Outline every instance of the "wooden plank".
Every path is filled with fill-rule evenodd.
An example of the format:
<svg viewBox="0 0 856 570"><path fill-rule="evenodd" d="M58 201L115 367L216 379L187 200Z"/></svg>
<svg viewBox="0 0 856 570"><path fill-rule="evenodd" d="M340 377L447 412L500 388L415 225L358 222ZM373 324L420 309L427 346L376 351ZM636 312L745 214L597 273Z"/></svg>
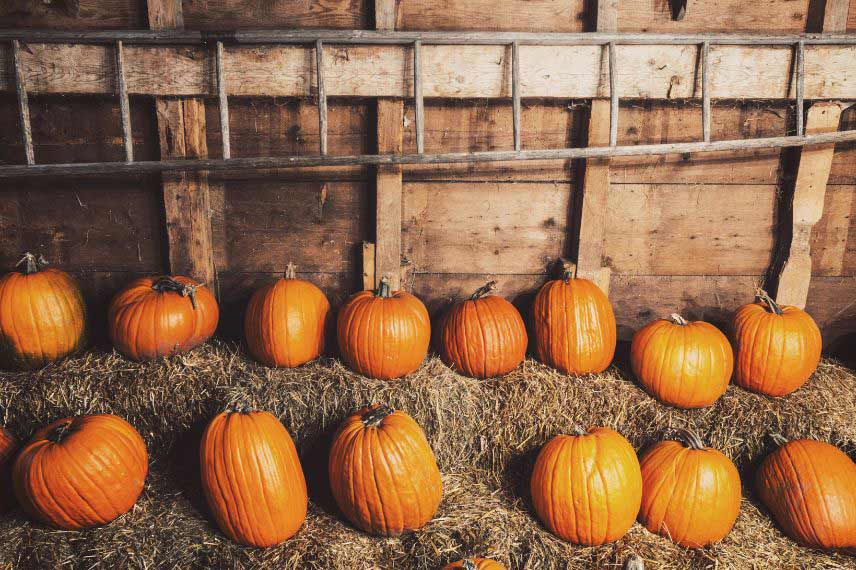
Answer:
<svg viewBox="0 0 856 570"><path fill-rule="evenodd" d="M535 32L577 32L584 31L586 16L586 0L504 0L500 2L491 0L399 0L400 22L398 29L407 30L467 30L512 31L523 30Z"/></svg>
<svg viewBox="0 0 856 570"><path fill-rule="evenodd" d="M362 278L363 290L370 290L374 289L376 280L375 273L375 244L371 242L363 242L362 247L362 265L363 269Z"/></svg>
<svg viewBox="0 0 856 570"><path fill-rule="evenodd" d="M810 247L812 262L812 278L819 276L856 276L856 223L852 220L856 220L856 185L835 185L827 184L823 207L823 212L819 220L812 228Z"/></svg>
<svg viewBox="0 0 856 570"><path fill-rule="evenodd" d="M330 0L316 1L270 0L250 2L243 0L184 1L184 20L188 29L214 30L235 29L287 28L320 29L363 29L371 26L371 5L369 0Z"/></svg>
<svg viewBox="0 0 856 570"><path fill-rule="evenodd" d="M672 21L670 11L670 2L659 0L622 0L619 4L620 31L651 32L688 32L702 30L709 32L781 32L800 33L805 31L811 0L757 0L749 2L742 0L688 0L686 14L681 21Z"/></svg>
<svg viewBox="0 0 856 570"><path fill-rule="evenodd" d="M462 98L511 97L509 54L505 46L472 46L424 45L423 50L424 96ZM404 46L326 46L324 59L327 96L412 97L412 53ZM105 46L77 46L32 43L21 53L28 91L37 92L114 94L115 72L112 54ZM315 82L311 49L303 46L237 47L228 49L224 61L229 95L310 96ZM520 46L522 98L592 98L600 95L604 81L599 46ZM194 47L128 46L126 52L128 90L130 94L205 96L216 95L212 51ZM792 51L789 47L711 46L711 98L716 99L773 99L789 97ZM622 98L701 98L701 90L696 77L697 46L626 46L616 47L622 66L617 90ZM806 46L806 99L856 99L856 46ZM0 89L9 91L13 87L8 74L9 49L0 49Z"/></svg>
<svg viewBox="0 0 856 570"><path fill-rule="evenodd" d="M823 26L823 31L827 33L845 33L847 29L847 23L851 0L825 0L825 4Z"/></svg>
<svg viewBox="0 0 856 570"><path fill-rule="evenodd" d="M48 2L37 0L6 0L0 4L0 28L46 28L72 30L122 28L144 28L146 24L146 15L144 5L136 0L65 0Z"/></svg>
<svg viewBox="0 0 856 570"><path fill-rule="evenodd" d="M396 29L397 10L397 0L374 0L375 29L380 30L392 30Z"/></svg>
<svg viewBox="0 0 856 570"><path fill-rule="evenodd" d="M829 277L817 276L812 279L805 311L810 313L816 321L823 334L824 349L829 348L841 342L839 355L849 357L852 363L854 357L853 342L856 338L856 297L854 297L854 280L852 276L839 277Z"/></svg>
<svg viewBox="0 0 856 570"><path fill-rule="evenodd" d="M182 8L182 0L146 0L149 28L154 29L180 29L184 27L184 22Z"/></svg>
<svg viewBox="0 0 856 570"><path fill-rule="evenodd" d="M385 276L389 276L391 286L394 290L400 288L401 270L402 193L402 171L400 166L382 166L377 168L376 181L376 225L375 248L375 276L377 281ZM377 103L377 120L378 152L384 154L397 154L402 152L404 109L402 100L379 99Z"/></svg>
<svg viewBox="0 0 856 570"><path fill-rule="evenodd" d="M805 307L811 279L812 265L810 246L812 229L822 216L824 203L824 198L834 152L834 145L818 145L804 148L801 152L793 196L791 241L788 255L779 275L776 299L778 303ZM806 133L813 134L837 130L843 106L837 103L817 103L809 109L806 124Z"/></svg>

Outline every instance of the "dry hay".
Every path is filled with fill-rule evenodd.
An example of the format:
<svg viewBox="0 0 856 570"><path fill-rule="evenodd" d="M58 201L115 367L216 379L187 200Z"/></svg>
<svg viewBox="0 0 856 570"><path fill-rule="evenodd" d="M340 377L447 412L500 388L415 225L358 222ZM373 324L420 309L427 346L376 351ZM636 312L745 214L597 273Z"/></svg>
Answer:
<svg viewBox="0 0 856 570"><path fill-rule="evenodd" d="M514 568L617 567L634 551L652 568L856 568L856 558L802 548L783 536L755 504L749 488L735 530L720 544L708 549L686 550L648 532L638 524L618 543L597 548L573 547L551 536L534 519L527 494L528 477L537 449L553 435L569 431L574 424L612 426L640 448L659 438L668 427L689 427L734 459L748 483L755 463L769 450L769 432L826 440L853 454L856 449L856 374L832 361L825 361L806 386L788 398L774 399L758 396L732 386L713 408L685 412L661 405L641 391L619 367L583 379L564 376L531 360L499 381L478 381L458 376L434 357L409 378L393 382L373 381L352 373L330 358L295 370L273 370L249 361L236 346L216 342L186 355L146 364L131 363L114 353L92 352L33 373L0 373L0 405L6 425L22 438L61 415L110 411L126 418L142 432L152 455L152 468L143 496L131 512L105 527L83 532L57 531L26 521L18 510L0 518L0 567L152 568L235 567L318 568L434 568L463 556L488 554ZM297 441L309 480L311 501L308 522L292 540L266 551L241 547L224 538L210 523L198 486L196 448L203 426L213 414L239 399L277 414ZM341 520L326 488L326 456L332 432L347 412L372 401L382 401L412 414L425 429L444 474L444 499L437 517L423 530L384 540L358 532Z"/></svg>

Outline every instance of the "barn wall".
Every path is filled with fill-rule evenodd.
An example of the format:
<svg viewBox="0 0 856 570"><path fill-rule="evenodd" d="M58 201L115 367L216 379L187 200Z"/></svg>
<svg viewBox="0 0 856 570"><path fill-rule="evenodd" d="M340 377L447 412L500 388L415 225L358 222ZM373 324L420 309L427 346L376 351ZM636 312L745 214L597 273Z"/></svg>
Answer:
<svg viewBox="0 0 856 570"><path fill-rule="evenodd" d="M611 165L604 261L612 270L611 293L624 337L649 319L676 311L721 322L738 305L751 299L754 285L767 273L781 240L782 215L794 173L794 151L759 150L746 153L616 159ZM573 161L405 167L402 214L402 243L407 285L435 309L495 277L500 291L525 308L556 256L575 254L582 168ZM369 168L348 168L211 175L211 215L218 289L224 306L224 329L233 330L249 292L293 262L337 302L361 286L361 242L374 240L374 173ZM133 275L168 270L160 178L7 180L0 202L0 266L10 267L24 250L41 251L57 265L77 274L94 306L103 306L112 293ZM812 236L813 278L808 305L831 344L856 330L856 306L853 302L856 254L856 145L838 145L823 215ZM587 0L399 0L395 25L404 30L454 29L550 31L591 31L595 3ZM813 0L690 0L685 20L672 22L664 0L620 1L620 31L681 32L701 31L796 32L819 30L819 16ZM31 99L37 162L117 160L123 155L117 103L109 98L41 96ZM320 28L374 28L374 1L346 0L239 2L235 0L183 0L184 20L188 29L283 27ZM315 152L318 140L317 109L310 100L231 98L232 156L307 154ZM426 101L426 152L509 149L512 145L512 113L510 101L487 100ZM146 5L142 0L9 1L0 6L0 27L97 28L146 28ZM698 140L701 136L701 108L685 101L627 101L620 110L620 145ZM522 114L523 148L545 148L585 144L589 101L525 101ZM794 116L783 103L724 101L714 104L713 140L778 135L793 127ZM330 154L372 153L376 147L376 110L372 100L334 98L329 103ZM159 156L153 101L134 97L131 102L136 155L140 160ZM0 95L0 163L22 163L13 97ZM219 115L212 99L206 108L208 146L213 157L220 155ZM405 108L405 151L415 151L413 108ZM856 2L851 2L848 27L856 31ZM856 129L856 113L849 111L843 124Z"/></svg>

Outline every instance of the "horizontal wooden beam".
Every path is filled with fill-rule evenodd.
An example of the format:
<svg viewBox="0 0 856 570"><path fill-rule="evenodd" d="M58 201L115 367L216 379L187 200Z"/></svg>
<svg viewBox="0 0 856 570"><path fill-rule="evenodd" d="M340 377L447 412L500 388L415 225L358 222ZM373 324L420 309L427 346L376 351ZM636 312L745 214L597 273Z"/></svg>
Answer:
<svg viewBox="0 0 856 570"><path fill-rule="evenodd" d="M511 47L502 45L423 45L420 52L423 97L468 98L511 98ZM325 45L323 59L326 96L413 97L412 48L398 45ZM314 46L282 45L274 46L227 46L222 58L228 95L253 96L312 96L316 90ZM29 93L72 93L113 95L117 90L113 46L30 43L21 52L23 79ZM200 47L124 45L126 85L129 93L162 96L217 96L215 49ZM682 99L702 97L701 78L698 67L700 45L618 45L616 49L620 72L617 77L617 92L621 98ZM519 49L521 98L593 98L601 96L608 81L601 64L603 47L598 45L568 46L521 45ZM796 97L791 80L795 50L785 46L769 47L710 45L710 96L714 99L782 99ZM805 99L856 99L856 45L805 45ZM14 79L9 75L11 51L6 45L0 51L0 91L14 91Z"/></svg>

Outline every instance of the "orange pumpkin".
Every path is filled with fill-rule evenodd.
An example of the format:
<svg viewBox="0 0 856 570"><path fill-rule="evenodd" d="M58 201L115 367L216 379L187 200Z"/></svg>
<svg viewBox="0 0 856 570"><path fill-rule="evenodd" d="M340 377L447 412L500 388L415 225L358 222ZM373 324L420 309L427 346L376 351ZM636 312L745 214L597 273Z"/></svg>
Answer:
<svg viewBox="0 0 856 570"><path fill-rule="evenodd" d="M575 278L573 268L564 261L562 279L549 281L538 292L533 304L535 344L536 353L540 361L565 373L577 375L602 372L610 365L616 349L616 322L609 300L596 284L588 280Z"/></svg>
<svg viewBox="0 0 856 570"><path fill-rule="evenodd" d="M445 570L506 570L506 566L493 560L485 558L473 557L448 564L442 568Z"/></svg>
<svg viewBox="0 0 856 570"><path fill-rule="evenodd" d="M20 452L13 466L13 488L19 503L31 517L56 528L74 530L106 524L131 509L141 493L148 468L148 458L145 444L138 432L122 418L111 414L104 414L61 419L39 430Z"/></svg>
<svg viewBox="0 0 856 570"><path fill-rule="evenodd" d="M215 331L219 315L219 309L215 298L205 286L182 276L140 278L133 281L113 298L108 311L108 324L110 337L117 350L132 360L146 360L188 351L206 341Z"/></svg>
<svg viewBox="0 0 856 570"><path fill-rule="evenodd" d="M75 281L65 272L52 268L45 268L48 262L27 252L17 266L24 265L21 272L13 271L0 278L0 365L6 368L23 369L35 369L78 351L85 343L86 318L83 297Z"/></svg>
<svg viewBox="0 0 856 570"><path fill-rule="evenodd" d="M758 496L787 535L804 545L823 549L856 548L856 465L847 454L827 443L813 440L801 440L787 441L780 437L776 441L781 445L763 460L756 474L755 485Z"/></svg>
<svg viewBox="0 0 856 570"><path fill-rule="evenodd" d="M662 535L683 546L694 548L706 546L719 541L730 532L739 514L741 499L741 484L738 471L730 459L717 450L705 447L695 434L682 430L677 433L677 441L661 441L650 447L642 456L640 461L643 481L642 499L639 520L649 531Z"/></svg>
<svg viewBox="0 0 856 570"><path fill-rule="evenodd" d="M537 457L531 479L531 496L536 513L547 529L564 540L577 544L593 546L615 541L623 536L633 524L639 511L642 493L642 477L636 453L628 441L613 429L600 427L586 431L578 430L575 435L558 435L544 446Z"/></svg>
<svg viewBox="0 0 856 570"><path fill-rule="evenodd" d="M517 309L502 297L487 294L495 287L496 282L492 281L476 291L469 299L455 304L449 311L443 320L440 337L441 357L447 364L465 375L478 378L487 378L504 374L516 368L524 359L528 341L525 324Z"/></svg>
<svg viewBox="0 0 856 570"><path fill-rule="evenodd" d="M3 427L0 427L0 513L4 512L10 508L14 501L11 482L11 466L14 456L18 449L18 442L12 433Z"/></svg>
<svg viewBox="0 0 856 570"><path fill-rule="evenodd" d="M650 394L662 402L681 408L698 408L712 405L727 389L733 369L733 355L731 347L725 335L712 325L702 321L689 322L676 313L668 319L655 320L641 329L634 335L631 345L631 361L632 369L643 388Z"/></svg>
<svg viewBox="0 0 856 570"><path fill-rule="evenodd" d="M376 404L361 409L346 419L335 435L329 458L329 477L333 496L345 516L357 527L369 533L387 536L393 536L422 527L434 516L442 497L442 482L434 455L421 428L408 414Z"/></svg>
<svg viewBox="0 0 856 570"><path fill-rule="evenodd" d="M325 336L325 325L330 308L330 304L323 292L313 284L307 281L296 279L295 266L289 262L284 277L256 291L250 300L245 317L244 328L248 349L254 358L270 366L296 367L319 357L324 350Z"/></svg>
<svg viewBox="0 0 856 570"><path fill-rule="evenodd" d="M203 435L200 448L200 459L202 486L209 506L221 530L232 539L243 544L258 547L268 547L292 537L304 522L307 512L308 499L306 483L295 446L289 434L277 418L269 413L240 407L219 414L208 425Z"/></svg>
<svg viewBox="0 0 856 570"><path fill-rule="evenodd" d="M779 306L765 291L758 289L759 302L743 305L735 314L733 325L736 361L734 378L736 383L749 390L772 396L787 395L802 386L815 370L820 360L822 344L820 330L810 315L797 307L784 305Z"/></svg>
<svg viewBox="0 0 856 570"><path fill-rule="evenodd" d="M388 280L384 277L377 292L363 291L350 297L340 311L337 322L337 333L340 352L351 368L363 375L385 380L398 378L415 371L426 357L430 339L430 322L427 310L419 299L404 291L391 292Z"/></svg>

